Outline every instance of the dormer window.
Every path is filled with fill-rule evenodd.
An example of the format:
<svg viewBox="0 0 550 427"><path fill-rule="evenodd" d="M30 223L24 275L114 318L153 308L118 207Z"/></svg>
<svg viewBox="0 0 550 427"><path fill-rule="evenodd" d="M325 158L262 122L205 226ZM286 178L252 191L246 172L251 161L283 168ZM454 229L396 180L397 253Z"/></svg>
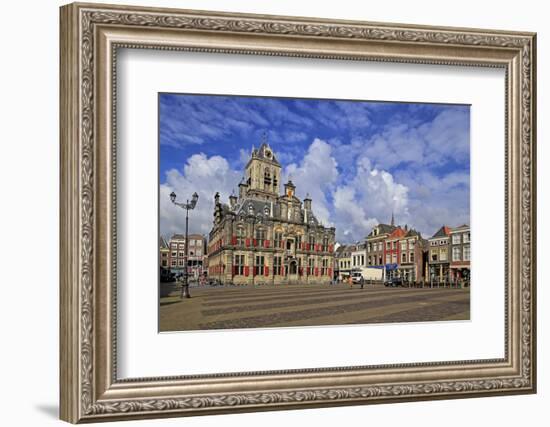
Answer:
<svg viewBox="0 0 550 427"><path fill-rule="evenodd" d="M248 207L248 210L249 214L253 214L254 213L254 209L252 204L251 203Z"/></svg>

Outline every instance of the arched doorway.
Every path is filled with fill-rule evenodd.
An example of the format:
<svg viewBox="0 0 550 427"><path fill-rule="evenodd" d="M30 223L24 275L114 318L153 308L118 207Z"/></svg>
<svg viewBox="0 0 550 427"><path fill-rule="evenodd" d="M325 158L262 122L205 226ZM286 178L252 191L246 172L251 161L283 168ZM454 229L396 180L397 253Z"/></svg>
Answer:
<svg viewBox="0 0 550 427"><path fill-rule="evenodd" d="M290 283L296 282L298 279L298 270L297 261L295 260L291 260L290 262L289 260L288 273L288 279Z"/></svg>
<svg viewBox="0 0 550 427"><path fill-rule="evenodd" d="M292 260L291 262L290 260L290 265L289 274L292 275L296 275L297 273L297 264L296 260Z"/></svg>

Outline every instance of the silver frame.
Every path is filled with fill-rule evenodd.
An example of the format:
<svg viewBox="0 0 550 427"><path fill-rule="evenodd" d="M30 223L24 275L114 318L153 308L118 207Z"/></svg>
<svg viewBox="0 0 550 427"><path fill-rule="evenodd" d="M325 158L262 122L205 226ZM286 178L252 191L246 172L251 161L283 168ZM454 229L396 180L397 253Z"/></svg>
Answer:
<svg viewBox="0 0 550 427"><path fill-rule="evenodd" d="M536 282L535 83L536 35L531 33L327 20L306 18L237 14L77 3L61 7L61 32L60 133L61 137L60 300L60 348L61 418L71 423L297 408L528 393L536 392ZM117 379L116 359L116 61L118 48L155 49L350 60L499 67L506 69L506 98L505 183L506 188L505 309L505 357L501 359L372 366L361 366L155 378Z"/></svg>

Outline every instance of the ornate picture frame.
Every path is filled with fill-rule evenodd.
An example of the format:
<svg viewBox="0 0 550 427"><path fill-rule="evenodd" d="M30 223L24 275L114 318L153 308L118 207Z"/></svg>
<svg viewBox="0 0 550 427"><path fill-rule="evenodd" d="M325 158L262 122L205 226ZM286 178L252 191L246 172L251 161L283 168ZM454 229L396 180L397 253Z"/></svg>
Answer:
<svg viewBox="0 0 550 427"><path fill-rule="evenodd" d="M536 100L536 34L530 33L329 20L76 3L61 7L60 120L61 149L60 288L60 418L71 423L285 409L531 393L536 392ZM496 67L506 70L505 105L505 237L505 327L504 357L499 359L370 366L355 366L166 377L121 379L117 378L116 201L116 64L118 48L167 50L406 63Z"/></svg>

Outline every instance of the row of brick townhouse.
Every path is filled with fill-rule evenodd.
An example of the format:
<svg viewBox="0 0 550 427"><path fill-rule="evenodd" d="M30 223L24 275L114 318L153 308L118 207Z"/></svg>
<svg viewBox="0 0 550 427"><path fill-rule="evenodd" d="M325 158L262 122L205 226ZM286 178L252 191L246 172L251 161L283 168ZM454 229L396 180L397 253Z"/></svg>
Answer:
<svg viewBox="0 0 550 427"><path fill-rule="evenodd" d="M284 193L280 195L281 166L265 139L258 149L253 148L245 169L245 175L239 186L239 196L231 195L228 204L222 203L219 194L215 194L215 202L213 227L209 235L208 252L208 275L222 283L245 284L328 283L333 275L335 232L334 227L325 227L317 218L312 209L312 201L307 195L303 202L295 195L296 185L289 179L284 186Z"/></svg>
<svg viewBox="0 0 550 427"><path fill-rule="evenodd" d="M159 242L160 250L160 266L176 274L182 274L185 270L185 235L179 234L175 234L167 241L162 235ZM205 271L206 263L206 250L207 248L205 236L198 234L189 234L189 247L187 257L187 269L188 273L191 278L198 278Z"/></svg>
<svg viewBox="0 0 550 427"><path fill-rule="evenodd" d="M342 280L349 276L352 272L367 268L381 269L383 281L398 277L409 282L417 282L421 281L441 283L454 283L460 281L468 282L470 275L470 228L467 224L454 228L443 226L427 239L423 238L420 232L407 226L395 225L393 214L390 224L381 223L375 226L363 242L350 245L342 245L337 249L335 266L338 280Z"/></svg>

